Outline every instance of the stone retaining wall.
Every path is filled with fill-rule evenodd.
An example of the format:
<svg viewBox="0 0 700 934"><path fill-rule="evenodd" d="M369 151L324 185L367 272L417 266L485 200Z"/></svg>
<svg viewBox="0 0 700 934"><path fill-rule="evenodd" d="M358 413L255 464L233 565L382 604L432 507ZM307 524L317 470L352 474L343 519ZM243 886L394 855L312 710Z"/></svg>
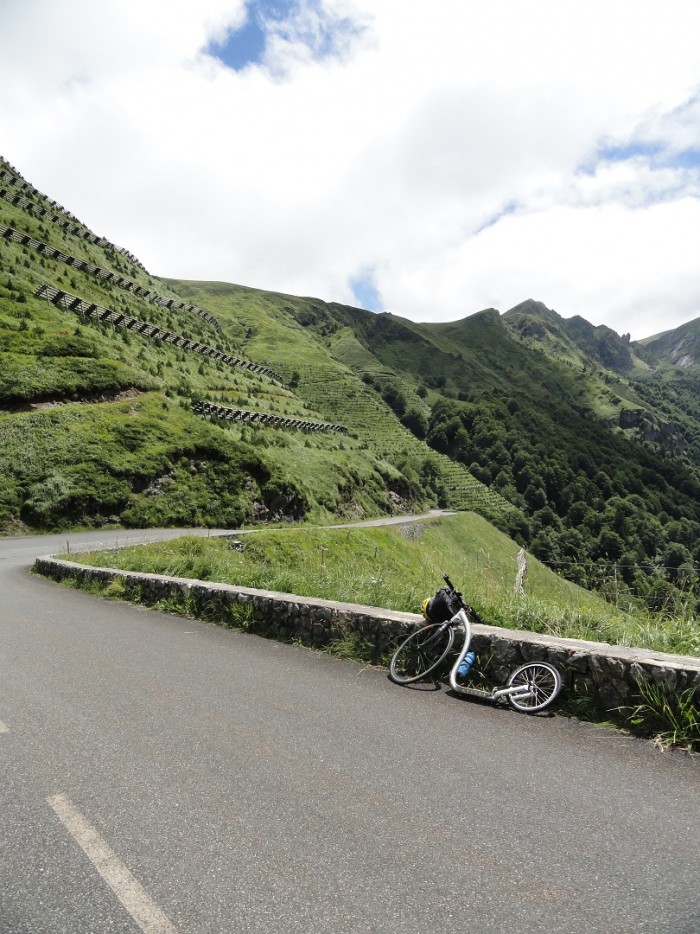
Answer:
<svg viewBox="0 0 700 934"><path fill-rule="evenodd" d="M93 567L46 556L37 559L34 567L38 573L57 580L71 578L82 584L97 582L106 585L119 580L125 597L136 597L147 605L167 600L202 618L242 628L275 638L297 640L309 646L322 647L351 635L364 641L376 661L382 660L403 637L425 622L421 615L216 583ZM517 665L529 660L546 660L560 668L570 697L585 697L607 712L634 702L640 680L676 691L692 688L700 694L700 659L573 639L561 638L477 624L473 625L473 645L492 682L502 682Z"/></svg>

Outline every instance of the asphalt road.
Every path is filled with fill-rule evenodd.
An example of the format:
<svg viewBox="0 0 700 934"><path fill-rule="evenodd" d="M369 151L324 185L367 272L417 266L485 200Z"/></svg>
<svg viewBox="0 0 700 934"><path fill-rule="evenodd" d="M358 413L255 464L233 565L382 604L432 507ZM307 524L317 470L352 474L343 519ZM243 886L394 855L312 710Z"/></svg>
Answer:
<svg viewBox="0 0 700 934"><path fill-rule="evenodd" d="M201 623L101 600L28 574L34 556L64 548L67 537L0 539L0 931L15 934L74 932L348 932L428 932L614 934L696 934L700 929L700 763L684 755L658 752L650 744L556 716L529 717L434 690L398 688L384 672Z"/></svg>

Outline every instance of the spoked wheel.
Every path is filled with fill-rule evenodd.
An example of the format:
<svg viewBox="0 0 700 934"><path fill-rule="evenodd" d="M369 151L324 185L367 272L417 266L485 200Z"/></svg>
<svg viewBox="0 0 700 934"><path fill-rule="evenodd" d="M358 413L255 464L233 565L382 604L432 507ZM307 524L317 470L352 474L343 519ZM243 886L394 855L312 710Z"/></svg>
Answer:
<svg viewBox="0 0 700 934"><path fill-rule="evenodd" d="M561 676L556 668L546 662L533 662L522 665L512 673L507 683L507 687L527 687L529 691L507 696L508 703L516 710L527 713L534 713L543 710L553 702L561 691L562 685Z"/></svg>
<svg viewBox="0 0 700 934"><path fill-rule="evenodd" d="M392 658L390 666L390 677L396 684L407 684L425 677L436 669L449 653L455 638L454 627L440 623L426 625L409 636L399 647Z"/></svg>

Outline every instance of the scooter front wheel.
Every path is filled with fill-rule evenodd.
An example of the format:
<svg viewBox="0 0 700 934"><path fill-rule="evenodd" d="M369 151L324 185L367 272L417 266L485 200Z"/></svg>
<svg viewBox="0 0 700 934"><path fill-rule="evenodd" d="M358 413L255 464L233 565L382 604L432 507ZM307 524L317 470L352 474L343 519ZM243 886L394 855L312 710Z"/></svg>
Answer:
<svg viewBox="0 0 700 934"><path fill-rule="evenodd" d="M408 684L427 676L437 668L451 650L455 636L453 626L443 623L427 625L410 635L397 649L390 663L390 677L396 684Z"/></svg>
<svg viewBox="0 0 700 934"><path fill-rule="evenodd" d="M527 688L527 691L507 695L508 702L515 710L526 713L535 713L543 710L555 701L562 688L561 675L555 667L546 662L530 662L521 666L510 675L507 687Z"/></svg>

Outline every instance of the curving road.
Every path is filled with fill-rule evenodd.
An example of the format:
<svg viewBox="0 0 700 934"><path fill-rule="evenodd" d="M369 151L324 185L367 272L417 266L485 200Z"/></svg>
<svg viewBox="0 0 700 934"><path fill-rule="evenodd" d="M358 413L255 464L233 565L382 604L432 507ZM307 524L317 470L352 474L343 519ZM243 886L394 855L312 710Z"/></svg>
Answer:
<svg viewBox="0 0 700 934"><path fill-rule="evenodd" d="M696 934L700 928L700 838L698 764L683 754L659 753L646 743L559 717L532 718L429 690L395 688L382 672L271 641L100 599L29 575L34 556L81 542L117 537L104 534L0 539L0 933L113 932L324 932L428 932L612 934Z"/></svg>

